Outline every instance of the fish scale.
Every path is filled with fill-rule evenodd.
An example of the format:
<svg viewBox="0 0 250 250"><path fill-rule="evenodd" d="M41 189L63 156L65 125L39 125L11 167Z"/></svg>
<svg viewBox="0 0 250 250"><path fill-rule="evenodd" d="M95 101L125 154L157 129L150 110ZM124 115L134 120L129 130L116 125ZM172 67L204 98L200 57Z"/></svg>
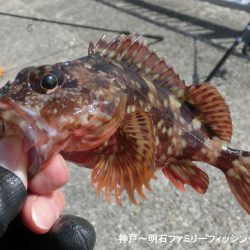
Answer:
<svg viewBox="0 0 250 250"><path fill-rule="evenodd" d="M250 152L232 149L228 146L232 135L232 123L228 106L216 88L209 82L187 85L171 67L142 41L133 35L120 35L108 43L103 36L96 44L90 43L87 56L72 61L26 68L19 73L14 82L9 82L1 89L0 106L1 137L13 136L22 141L25 146L23 150L29 160L29 177L31 178L39 172L41 164L47 161L57 153L61 153L65 159L92 169L91 181L100 196L103 188L107 201L111 202L111 192L117 204L122 205L121 195L125 190L131 202L138 205L135 193L145 200L144 189L151 190L150 181L156 179L155 171L161 171L180 191L185 191L185 185L189 185L200 194L206 193L209 182L209 176L196 166L196 161L207 163L216 167L224 172L231 190L242 207L250 214Z"/></svg>

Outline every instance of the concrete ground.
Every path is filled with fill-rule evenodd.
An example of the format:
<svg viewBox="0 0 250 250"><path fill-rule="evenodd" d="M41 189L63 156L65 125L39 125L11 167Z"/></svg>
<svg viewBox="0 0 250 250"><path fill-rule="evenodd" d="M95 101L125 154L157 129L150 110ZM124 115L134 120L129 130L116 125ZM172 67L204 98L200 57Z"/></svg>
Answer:
<svg viewBox="0 0 250 250"><path fill-rule="evenodd" d="M240 208L230 191L223 175L220 171L209 166L202 166L210 176L210 184L206 195L199 195L190 189L185 193L181 193L158 172L158 181L152 181L152 192L146 192L148 200L137 206L131 205L125 196L123 208L106 203L103 198L98 198L90 184L90 170L70 165L71 180L64 188L67 202L64 212L81 216L89 220L95 226L97 235L96 250L112 249L245 249L249 249L250 238L250 217ZM192 0L182 1L166 0L144 1L160 6L166 10L152 9L137 5L135 1L75 0L69 1L65 0L43 1L14 0L0 2L0 12L6 12L21 15L50 19L118 30L128 30L140 33L147 33L164 36L164 40L152 45L161 56L166 56L168 63L175 66L176 70L187 83L203 81L232 42L235 35L244 28L249 20L249 15L245 12L212 5L207 2ZM6 69L5 77L0 80L3 85L8 79L13 79L18 71L25 66L53 63L77 58L87 54L88 41L96 41L105 33L111 38L117 34L98 30L78 28L11 17L0 14L0 65ZM233 147L250 150L250 122L249 115L250 97L250 63L249 59L242 57L239 50L229 58L217 77L213 81L226 99L231 111L234 128L232 143ZM160 235L167 236L167 243L160 242ZM118 238L123 235L124 243L120 243ZM154 235L157 236L158 243L154 242ZM131 238L131 242L126 241L126 236ZM155 41L149 38L149 42Z"/></svg>

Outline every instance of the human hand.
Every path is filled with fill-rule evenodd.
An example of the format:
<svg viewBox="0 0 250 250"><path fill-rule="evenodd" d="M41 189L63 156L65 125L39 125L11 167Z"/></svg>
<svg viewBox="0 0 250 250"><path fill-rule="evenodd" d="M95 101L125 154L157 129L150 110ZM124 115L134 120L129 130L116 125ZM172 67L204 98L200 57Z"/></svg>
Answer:
<svg viewBox="0 0 250 250"><path fill-rule="evenodd" d="M93 249L95 241L95 232L91 224L87 221L81 218L74 216L60 216L64 206L64 197L59 188L65 184L68 180L69 175L63 158L59 155L55 156L47 164L42 166L42 170L31 180L27 183L26 169L27 161L20 152L20 148L16 143L11 140L2 139L0 142L0 165L9 168L12 172L0 166L0 237L4 235L0 241L0 249L16 249L9 246L15 244L22 248L20 244L29 249L39 249L39 246L43 246L43 249ZM16 217L20 211L20 218L11 224L5 233L6 229L11 221ZM28 186L28 195L25 187ZM35 234L45 234L39 236ZM25 228L22 224L25 224Z"/></svg>

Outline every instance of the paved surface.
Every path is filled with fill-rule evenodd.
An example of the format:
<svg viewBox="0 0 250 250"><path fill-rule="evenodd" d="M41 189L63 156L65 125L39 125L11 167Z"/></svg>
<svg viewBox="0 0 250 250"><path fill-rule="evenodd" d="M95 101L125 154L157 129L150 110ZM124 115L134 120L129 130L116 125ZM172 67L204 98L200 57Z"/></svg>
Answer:
<svg viewBox="0 0 250 250"><path fill-rule="evenodd" d="M96 250L111 249L249 249L249 240L241 243L239 241L250 235L250 217L238 205L230 192L223 174L218 170L209 166L202 166L208 173L210 177L210 185L206 194L202 196L195 193L191 190L185 193L180 193L159 173L158 180L152 182L153 191L147 194L148 200L135 208L124 196L124 206L120 208L113 204L108 204L96 196L95 192L90 185L90 170L70 165L71 179L64 189L67 201L65 212L85 217L96 227L97 237ZM249 20L247 13L212 5L206 2L190 0L184 1L180 5L174 0L157 0L153 2L173 12L161 13L153 12L144 8L120 1L109 1L109 6L103 1L58 0L50 1L46 0L42 1L14 0L0 2L0 11L30 16L40 17L107 28L128 30L144 33L159 34L164 37L164 41L152 45L161 56L166 55L170 64L175 65L176 69L187 82L203 81L213 67L233 40L232 35L243 29ZM50 63L77 58L87 53L87 45L90 40L96 41L104 32L14 18L0 15L0 63L7 71L2 83L14 78L18 70L28 65ZM250 97L250 62L237 54L230 57L220 74L214 81L227 101L231 110L234 127L233 146L250 150L250 122L249 115ZM177 239L172 243L151 243L147 240L138 240L128 244L120 244L118 240L120 234L136 234L141 237L147 237L151 234L185 235L212 236L231 236L242 237L232 244L233 238L224 238L223 243L218 242L208 243L212 238L205 240L199 240L195 243L176 243ZM108 32L109 37L116 36Z"/></svg>

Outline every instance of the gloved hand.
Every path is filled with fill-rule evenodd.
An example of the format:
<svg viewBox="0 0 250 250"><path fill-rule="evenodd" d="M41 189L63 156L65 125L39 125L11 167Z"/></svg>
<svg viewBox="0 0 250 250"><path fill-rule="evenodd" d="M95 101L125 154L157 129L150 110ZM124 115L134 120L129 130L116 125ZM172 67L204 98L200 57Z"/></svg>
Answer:
<svg viewBox="0 0 250 250"><path fill-rule="evenodd" d="M27 183L26 169L25 164L27 162L20 153L20 148L9 141L7 143L0 139L0 249L60 249L93 249L95 242L95 232L93 226L87 221L79 217L68 215L60 216L64 206L64 197L59 188L67 182L68 178L68 172L61 156L57 155L47 164L43 166L41 172ZM11 155L3 154L7 147ZM28 185L28 194L26 189ZM18 216L13 222L11 221ZM6 169L6 167L12 170Z"/></svg>

